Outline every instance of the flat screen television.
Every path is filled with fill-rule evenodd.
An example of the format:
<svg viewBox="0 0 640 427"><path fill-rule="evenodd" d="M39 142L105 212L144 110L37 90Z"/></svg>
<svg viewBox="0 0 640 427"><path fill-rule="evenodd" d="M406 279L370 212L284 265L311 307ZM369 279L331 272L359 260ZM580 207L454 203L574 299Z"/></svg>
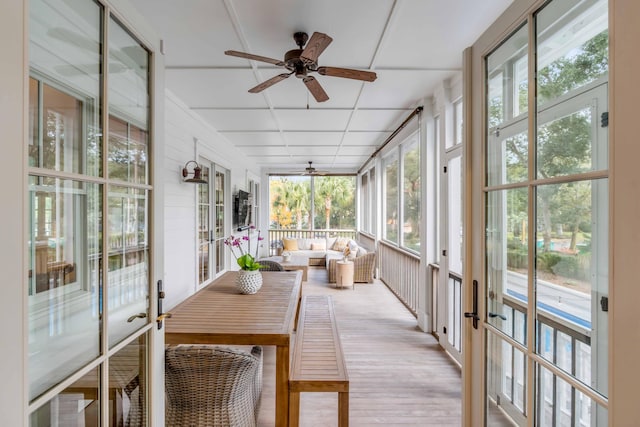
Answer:
<svg viewBox="0 0 640 427"><path fill-rule="evenodd" d="M235 229L240 226L249 225L250 221L250 214L249 193L240 189L234 198L233 219L233 228Z"/></svg>

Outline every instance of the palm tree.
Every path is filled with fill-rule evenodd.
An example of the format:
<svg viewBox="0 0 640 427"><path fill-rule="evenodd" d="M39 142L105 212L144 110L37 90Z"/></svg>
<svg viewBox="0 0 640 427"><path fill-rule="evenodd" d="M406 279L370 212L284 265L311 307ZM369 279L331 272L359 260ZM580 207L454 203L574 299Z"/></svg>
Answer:
<svg viewBox="0 0 640 427"><path fill-rule="evenodd" d="M323 202L325 210L325 228L330 230L331 216L331 212L334 202L343 206L348 203L351 204L355 194L354 181L353 177L323 177L316 179L316 198L319 198L321 202Z"/></svg>
<svg viewBox="0 0 640 427"><path fill-rule="evenodd" d="M289 206L293 207L292 211L295 213L297 224L297 229L303 229L303 217L309 214L308 213L310 198L310 189L309 182L304 181L302 182L291 182L287 189L287 199Z"/></svg>

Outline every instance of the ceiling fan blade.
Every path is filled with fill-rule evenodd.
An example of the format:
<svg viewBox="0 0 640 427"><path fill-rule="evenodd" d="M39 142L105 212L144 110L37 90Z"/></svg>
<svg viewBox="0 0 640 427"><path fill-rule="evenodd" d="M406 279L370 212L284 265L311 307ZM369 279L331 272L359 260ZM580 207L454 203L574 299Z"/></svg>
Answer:
<svg viewBox="0 0 640 427"><path fill-rule="evenodd" d="M308 89L314 97L317 102L323 102L328 100L329 98L328 96L317 80L314 77L310 76L303 79L304 84L306 85Z"/></svg>
<svg viewBox="0 0 640 427"><path fill-rule="evenodd" d="M264 62L272 64L279 66L284 66L285 64L283 61L275 59L248 53L231 50L228 50L224 52L226 55L238 57L252 60Z"/></svg>
<svg viewBox="0 0 640 427"><path fill-rule="evenodd" d="M258 93L279 82L287 78L292 74L288 73L284 73L275 76L270 79L267 80L248 90L248 92L253 93Z"/></svg>
<svg viewBox="0 0 640 427"><path fill-rule="evenodd" d="M317 72L322 75L346 78L371 82L375 81L377 77L376 73L374 72L350 69L333 67L326 67L318 67Z"/></svg>
<svg viewBox="0 0 640 427"><path fill-rule="evenodd" d="M314 32L300 56L300 59L306 64L317 64L318 59L319 55L323 52L332 41L333 39L329 36L323 33Z"/></svg>

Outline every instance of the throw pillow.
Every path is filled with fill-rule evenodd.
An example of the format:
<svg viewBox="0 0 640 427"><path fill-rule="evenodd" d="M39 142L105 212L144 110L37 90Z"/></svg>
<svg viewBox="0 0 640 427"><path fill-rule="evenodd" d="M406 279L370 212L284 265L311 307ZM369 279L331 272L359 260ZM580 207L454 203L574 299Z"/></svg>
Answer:
<svg viewBox="0 0 640 427"><path fill-rule="evenodd" d="M337 238L332 248L332 250L339 251L344 251L348 244L349 240L348 238Z"/></svg>
<svg viewBox="0 0 640 427"><path fill-rule="evenodd" d="M326 245L323 241L322 243L311 243L311 250L316 251L322 251L326 250Z"/></svg>
<svg viewBox="0 0 640 427"><path fill-rule="evenodd" d="M287 251L299 251L298 246L297 239L293 239L285 238L283 240L284 250Z"/></svg>
<svg viewBox="0 0 640 427"><path fill-rule="evenodd" d="M356 257L356 253L351 251L348 245L344 250L343 253L343 257L347 260L354 260Z"/></svg>
<svg viewBox="0 0 640 427"><path fill-rule="evenodd" d="M359 247L356 256L359 257L368 253L368 252L365 248L361 247Z"/></svg>

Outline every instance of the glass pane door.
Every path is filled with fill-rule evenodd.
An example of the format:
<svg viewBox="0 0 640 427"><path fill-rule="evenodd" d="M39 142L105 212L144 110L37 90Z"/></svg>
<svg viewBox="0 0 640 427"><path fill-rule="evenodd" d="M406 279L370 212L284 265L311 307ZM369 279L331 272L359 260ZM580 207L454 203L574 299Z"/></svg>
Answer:
<svg viewBox="0 0 640 427"><path fill-rule="evenodd" d="M225 208L226 184L226 171L220 170L217 166L215 176L215 217L214 221L215 227L216 268L216 273L220 273L226 269L226 255L224 242L226 222Z"/></svg>
<svg viewBox="0 0 640 427"><path fill-rule="evenodd" d="M462 340L462 275L463 271L462 256L462 211L463 207L462 188L462 147L450 151L445 155L446 163L446 172L443 176L446 215L442 219L446 234L443 242L446 246L446 256L442 257L441 279L444 284L444 289L446 298L445 315L446 326L442 329L444 336L440 342L455 359L461 362Z"/></svg>
<svg viewBox="0 0 640 427"><path fill-rule="evenodd" d="M484 281L485 403L486 425L591 426L607 426L608 344L608 145L606 128L608 48L606 0L582 1L553 0L531 15L526 23L485 58L487 115L486 122L484 209ZM528 78L533 68L536 74L535 84ZM534 46L535 57L530 58L530 46Z"/></svg>
<svg viewBox="0 0 640 427"><path fill-rule="evenodd" d="M28 234L28 279L24 287L28 306L26 329L28 333L28 400L29 426L52 426L147 425L148 395L148 334L151 329L149 296L150 292L149 202L152 189L149 177L149 98L149 52L99 3L91 1L34 0L29 2L29 46L30 76L29 82L28 199L30 211Z"/></svg>
<svg viewBox="0 0 640 427"><path fill-rule="evenodd" d="M202 177L209 183L197 185L198 227L197 234L198 254L198 282L200 286L207 283L212 279L211 264L212 251L211 246L212 235L211 224L211 208L210 191L211 181L210 183L211 172L210 167L202 164Z"/></svg>

